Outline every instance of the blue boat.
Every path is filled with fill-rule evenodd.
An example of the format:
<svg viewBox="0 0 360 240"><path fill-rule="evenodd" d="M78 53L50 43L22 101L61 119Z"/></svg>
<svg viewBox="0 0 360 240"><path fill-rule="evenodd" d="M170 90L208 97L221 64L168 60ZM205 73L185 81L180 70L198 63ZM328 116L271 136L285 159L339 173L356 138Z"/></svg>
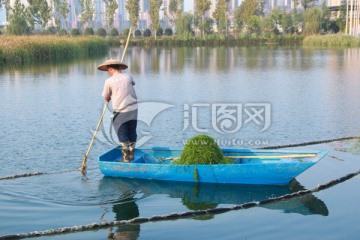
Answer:
<svg viewBox="0 0 360 240"><path fill-rule="evenodd" d="M328 152L324 150L316 151L275 150L245 149L239 149L225 148L221 149L225 156L233 160L233 164L193 165L182 165L174 163L181 155L182 149L172 149L165 147L154 147L150 149L136 149L134 160L129 163L120 161L122 158L121 149L117 147L99 156L98 162L100 170L105 176L159 180L166 181L194 182L213 183L236 184L253 184L276 185L287 185L292 180L299 175L322 159Z"/></svg>

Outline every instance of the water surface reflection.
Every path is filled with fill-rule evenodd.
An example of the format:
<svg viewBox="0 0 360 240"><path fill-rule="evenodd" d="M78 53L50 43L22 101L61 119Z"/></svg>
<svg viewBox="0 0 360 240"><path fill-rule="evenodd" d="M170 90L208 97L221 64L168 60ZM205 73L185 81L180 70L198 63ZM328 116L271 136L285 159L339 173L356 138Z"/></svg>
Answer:
<svg viewBox="0 0 360 240"><path fill-rule="evenodd" d="M257 46L255 47L203 47L153 48L130 48L127 53L125 62L129 64L132 73L142 74L145 73L169 73L174 72L181 73L188 67L198 72L208 71L216 73L227 72L236 70L240 65L244 70L251 71L260 70L267 71L279 67L285 70L290 70L307 71L321 68L325 66L331 67L333 72L346 66L350 70L357 71L355 59L360 59L360 50L355 48L326 50L316 49L303 49L296 46L281 47L279 46ZM110 53L111 58L121 58L122 50L113 48Z"/></svg>
<svg viewBox="0 0 360 240"><path fill-rule="evenodd" d="M164 195L171 198L180 200L179 202L190 211L213 209L222 205L238 205L248 202L259 201L280 196L305 189L295 179L288 186L250 185L233 185L197 183L173 182L138 179L103 177L99 183L99 192L107 193L111 192L116 193L122 196L134 191L142 194L142 198L155 197L158 195ZM324 202L311 194L301 197L262 206L261 207L272 210L279 210L285 213L294 213L304 215L311 215L316 214L324 216L328 216L329 212ZM116 203L112 206L112 210L115 215L115 220L119 221L133 219L142 215L136 202L140 198L130 198L126 201L121 203ZM137 239L140 235L140 224L130 224L128 225L122 225L114 229L110 227L108 239ZM210 220L215 217L212 215L202 215L198 216L193 216L193 220Z"/></svg>
<svg viewBox="0 0 360 240"><path fill-rule="evenodd" d="M216 208L221 204L239 205L247 202L260 201L265 199L278 197L305 189L295 179L288 185L284 186L270 185L253 185L219 184L194 183L161 181L138 179L115 178L109 177L105 177L99 181L99 191L113 192L122 193L131 191L135 191L143 194L142 199L154 195L163 194L171 198L181 199L181 203L189 210L200 210ZM280 210L286 213L296 213L306 215L317 214L327 216L328 210L324 202L317 198L313 194L306 195L306 196L272 204L261 206L269 209ZM120 213L122 209L119 204L116 210ZM137 211L137 208L133 208Z"/></svg>

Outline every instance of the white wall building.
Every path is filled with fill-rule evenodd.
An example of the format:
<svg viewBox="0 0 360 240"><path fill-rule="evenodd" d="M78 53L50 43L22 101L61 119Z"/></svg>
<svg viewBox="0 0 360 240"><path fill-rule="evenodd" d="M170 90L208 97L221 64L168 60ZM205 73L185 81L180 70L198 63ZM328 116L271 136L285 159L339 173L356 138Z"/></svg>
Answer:
<svg viewBox="0 0 360 240"><path fill-rule="evenodd" d="M3 6L0 10L0 26L1 26L5 25L6 21L6 11L4 7Z"/></svg>

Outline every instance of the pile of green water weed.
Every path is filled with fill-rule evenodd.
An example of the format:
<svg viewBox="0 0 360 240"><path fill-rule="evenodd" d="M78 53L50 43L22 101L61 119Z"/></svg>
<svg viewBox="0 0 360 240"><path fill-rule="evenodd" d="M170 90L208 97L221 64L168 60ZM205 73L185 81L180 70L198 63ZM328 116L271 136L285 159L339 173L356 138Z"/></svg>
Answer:
<svg viewBox="0 0 360 240"><path fill-rule="evenodd" d="M225 158L221 150L214 139L207 135L198 135L188 140L180 157L174 164L191 165L200 164L227 164L232 163L231 159Z"/></svg>

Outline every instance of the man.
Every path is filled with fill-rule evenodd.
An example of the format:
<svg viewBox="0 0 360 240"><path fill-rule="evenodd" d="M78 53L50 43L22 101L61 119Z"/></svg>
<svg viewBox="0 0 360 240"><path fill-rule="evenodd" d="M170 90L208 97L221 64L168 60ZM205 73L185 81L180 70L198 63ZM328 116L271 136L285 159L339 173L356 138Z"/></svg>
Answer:
<svg viewBox="0 0 360 240"><path fill-rule="evenodd" d="M102 71L106 71L112 76L105 81L104 87L102 95L108 103L111 99L114 113L113 120L113 125L121 146L123 156L122 161L126 162L130 162L134 159L135 145L137 137L136 133L138 109L137 102L137 98L134 87L135 83L133 80L132 76L122 72L122 70L127 69L128 66L116 60L111 59L106 61L96 68Z"/></svg>

